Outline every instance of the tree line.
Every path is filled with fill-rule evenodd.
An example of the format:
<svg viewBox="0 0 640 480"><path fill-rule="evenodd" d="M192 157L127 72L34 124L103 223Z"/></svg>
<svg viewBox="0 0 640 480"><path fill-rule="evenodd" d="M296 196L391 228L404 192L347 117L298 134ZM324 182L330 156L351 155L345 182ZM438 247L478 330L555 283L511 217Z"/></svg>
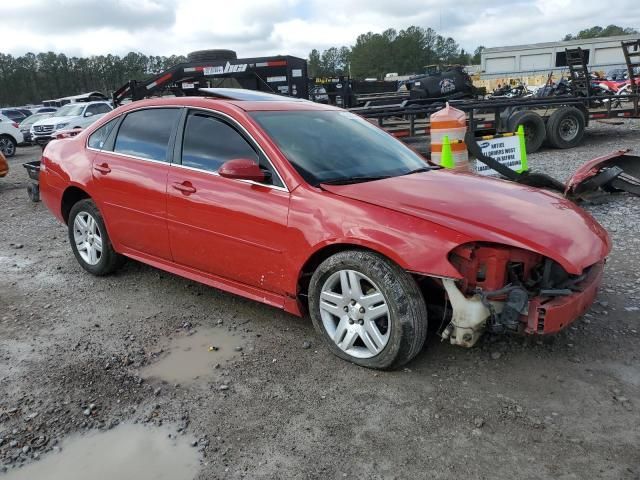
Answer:
<svg viewBox="0 0 640 480"><path fill-rule="evenodd" d="M480 57L483 47L478 47L473 54L462 49L453 38L440 35L433 29L416 26L411 26L402 30L388 29L380 33L369 32L358 36L355 45L329 48L320 53L316 48L310 52L308 62L309 76L314 77L348 75L358 78L376 77L381 78L387 73L411 74L423 72L426 65L436 64L465 65L480 63Z"/></svg>
<svg viewBox="0 0 640 480"><path fill-rule="evenodd" d="M130 79L144 79L159 73L178 63L185 62L186 58L182 56L149 56L139 53L131 52L122 57L115 55L104 55L81 58L48 52L36 54L30 53L17 57L0 53L0 106L17 106L92 91L99 91L110 94Z"/></svg>
<svg viewBox="0 0 640 480"><path fill-rule="evenodd" d="M14 56L0 53L0 106L15 106L97 90L109 94L130 79L144 80L186 60L185 56L148 56L141 53L131 52L124 56L106 55L86 57L70 57L52 52ZM321 52L315 48L310 52L308 60L309 77L348 75L357 78L381 78L387 73L409 74L423 72L425 66L435 64L458 64L462 65L479 64L483 46L478 46L472 54L461 48L453 38L440 35L433 29L416 26L411 26L403 30L388 29L380 33L367 32L358 36L354 45L329 48ZM565 36L564 40L582 39L639 33L634 29L610 25L606 27L596 26Z"/></svg>

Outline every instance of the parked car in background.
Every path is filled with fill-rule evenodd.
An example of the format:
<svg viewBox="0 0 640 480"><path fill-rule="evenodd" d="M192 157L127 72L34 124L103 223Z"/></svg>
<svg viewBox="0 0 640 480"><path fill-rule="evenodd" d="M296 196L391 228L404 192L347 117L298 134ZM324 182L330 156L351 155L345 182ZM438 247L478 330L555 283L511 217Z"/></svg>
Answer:
<svg viewBox="0 0 640 480"><path fill-rule="evenodd" d="M90 125L105 114L113 109L108 102L98 101L100 102L74 103L65 105L57 110L53 116L38 121L33 124L30 131L32 141L39 144L45 144L53 138L54 138L57 131L80 128L84 128Z"/></svg>
<svg viewBox="0 0 640 480"><path fill-rule="evenodd" d="M24 114L26 118L34 114L33 113L30 109L29 109L25 107L17 107L14 109Z"/></svg>
<svg viewBox="0 0 640 480"><path fill-rule="evenodd" d="M21 132L18 123L11 119L3 115L0 115L0 150L6 157L10 157L14 156L18 145L24 142L23 134Z"/></svg>
<svg viewBox="0 0 640 480"><path fill-rule="evenodd" d="M19 125L20 130L23 135L25 144L31 144L32 142L31 134L30 130L33 124L38 121L47 118L51 117L54 113L36 113L24 119Z"/></svg>
<svg viewBox="0 0 640 480"><path fill-rule="evenodd" d="M17 109L13 108L7 108L3 109L0 109L0 115L3 115L8 118L18 123L19 123L27 117L27 115L21 111Z"/></svg>
<svg viewBox="0 0 640 480"><path fill-rule="evenodd" d="M53 113L57 112L58 108L59 107L43 107L35 109L34 113Z"/></svg>
<svg viewBox="0 0 640 480"><path fill-rule="evenodd" d="M442 322L441 337L466 348L475 344L485 330L544 335L566 328L594 302L611 244L606 231L586 212L559 195L515 183L432 167L410 148L361 117L335 107L255 92L210 89L209 93L226 98L179 97L137 101L121 107L75 137L53 141L44 149L39 180L41 197L53 214L67 225L71 249L79 264L93 275L106 275L120 267L123 255L185 277L301 315L309 312L315 328L333 353L356 364L372 368L394 368L407 362L421 351L427 334L428 304L441 313L432 320L436 326Z"/></svg>

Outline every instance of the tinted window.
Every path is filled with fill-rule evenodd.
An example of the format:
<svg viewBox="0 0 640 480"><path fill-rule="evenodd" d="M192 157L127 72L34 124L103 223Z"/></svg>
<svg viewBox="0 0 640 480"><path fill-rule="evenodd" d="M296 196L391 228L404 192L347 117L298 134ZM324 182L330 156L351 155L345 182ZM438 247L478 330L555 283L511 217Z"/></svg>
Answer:
<svg viewBox="0 0 640 480"><path fill-rule="evenodd" d="M133 112L127 115L121 125L115 143L114 152L126 154L148 159L163 161L167 161L167 154L169 139L175 127L180 111L176 109L150 109Z"/></svg>
<svg viewBox="0 0 640 480"><path fill-rule="evenodd" d="M193 113L188 116L183 140L182 165L216 172L222 164L228 160L241 158L254 160L258 162L258 154L235 129L220 120L204 114Z"/></svg>
<svg viewBox="0 0 640 480"><path fill-rule="evenodd" d="M97 130L89 137L88 146L92 148L102 149L103 145L117 121L117 119L113 119L106 124L101 127Z"/></svg>
<svg viewBox="0 0 640 480"><path fill-rule="evenodd" d="M94 113L98 114L107 113L111 111L111 108L106 104L98 104L93 106L95 107Z"/></svg>

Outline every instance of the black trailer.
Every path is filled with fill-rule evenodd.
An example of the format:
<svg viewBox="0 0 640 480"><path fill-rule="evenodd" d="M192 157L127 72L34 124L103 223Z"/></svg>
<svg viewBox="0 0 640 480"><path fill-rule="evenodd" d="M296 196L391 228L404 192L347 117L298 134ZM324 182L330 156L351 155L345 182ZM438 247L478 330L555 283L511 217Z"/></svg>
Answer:
<svg viewBox="0 0 640 480"><path fill-rule="evenodd" d="M591 88L585 60L580 51L567 51L567 58L575 62L568 64L573 88L572 94L541 97L448 100L450 105L467 113L468 128L476 137L516 131L519 125L524 126L528 153L535 152L545 143L556 148L572 148L581 143L586 127L591 120L630 118L640 118L640 76L634 74L636 66L640 66L640 39L632 42L622 42L621 46L627 63L630 89L625 95L613 95L609 96L595 95ZM429 153L429 115L445 107L443 99L417 99L399 97L394 103L392 98L381 101L371 100L364 107L350 108L353 112L377 122L385 130L423 153Z"/></svg>
<svg viewBox="0 0 640 480"><path fill-rule="evenodd" d="M113 95L114 106L118 106L128 99L134 101L167 93L178 96L197 95L200 88L219 88L223 87L240 88L290 96L298 98L308 99L309 95L306 60L291 55L237 59L234 51L224 50L204 50L189 54L187 63L178 64L146 81L131 80L117 90Z"/></svg>

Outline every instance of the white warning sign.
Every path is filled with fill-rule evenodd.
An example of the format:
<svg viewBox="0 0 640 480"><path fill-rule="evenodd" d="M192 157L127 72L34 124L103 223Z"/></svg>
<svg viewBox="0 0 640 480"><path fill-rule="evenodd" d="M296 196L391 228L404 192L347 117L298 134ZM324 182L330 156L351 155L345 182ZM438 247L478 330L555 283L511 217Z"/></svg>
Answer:
<svg viewBox="0 0 640 480"><path fill-rule="evenodd" d="M519 171L522 166L522 161L519 136L514 135L513 136L503 137L477 141L484 155L491 157L499 162L515 171ZM478 160L475 160L475 170L477 174L487 176L496 176L500 174Z"/></svg>

